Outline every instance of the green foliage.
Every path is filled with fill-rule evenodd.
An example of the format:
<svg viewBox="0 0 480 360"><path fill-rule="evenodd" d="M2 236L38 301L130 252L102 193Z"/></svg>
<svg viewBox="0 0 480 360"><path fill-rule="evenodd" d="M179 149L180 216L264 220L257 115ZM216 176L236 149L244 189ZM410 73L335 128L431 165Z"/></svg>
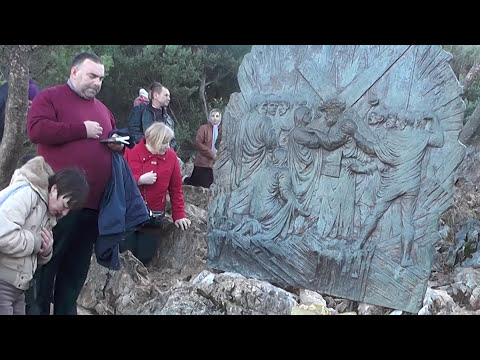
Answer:
<svg viewBox="0 0 480 360"><path fill-rule="evenodd" d="M60 84L66 82L70 74L71 63L73 59L78 53L86 51L92 52L90 45L46 45L39 48L32 57L30 67L31 76L36 82L39 88L43 89L53 85Z"/></svg>
<svg viewBox="0 0 480 360"><path fill-rule="evenodd" d="M466 121L470 116L473 112L479 103L480 95L480 83L479 79L476 79L468 89L463 96L464 101L466 105L465 120Z"/></svg>
<svg viewBox="0 0 480 360"><path fill-rule="evenodd" d="M30 66L30 72L31 76L36 82L39 88L43 89L50 86L66 82L69 76L71 67L71 63L76 54L83 52L94 52L91 45L43 45L37 49L31 59ZM0 45L0 82L7 82L8 74L9 46ZM113 60L111 56L101 56L105 66L106 77L108 75L108 71L113 65Z"/></svg>
<svg viewBox="0 0 480 360"><path fill-rule="evenodd" d="M203 122L199 122L201 120L203 121L203 116L191 122L186 122L176 125L176 136L178 144L180 144L179 148L177 151L179 155L183 160L187 160L190 156L190 155L196 151L195 144L195 140L197 131L199 127Z"/></svg>
<svg viewBox="0 0 480 360"><path fill-rule="evenodd" d="M453 55L452 59L450 62L451 68L461 83L474 64L476 58L480 57L480 45L443 45L443 48ZM480 83L479 79L476 79L465 92L463 96L466 106L465 119L464 121L466 122L479 103L480 95Z"/></svg>
<svg viewBox="0 0 480 360"><path fill-rule="evenodd" d="M251 45L209 45L207 48L208 53L212 54L216 53L218 54L218 58L216 62L210 62L207 71L207 78L213 80L207 87L206 91L209 108L218 108L222 111L226 106L229 98L232 93L240 91L237 80L238 69L245 54L251 50Z"/></svg>
<svg viewBox="0 0 480 360"><path fill-rule="evenodd" d="M148 89L152 82L157 81L168 87L171 94L170 113L175 122L176 137L180 145L179 156L185 159L195 150L195 138L198 127L206 121L200 90L201 79L205 79L206 84L205 95L208 110L215 107L223 110L231 94L238 91L237 72L243 56L250 51L252 45L44 45L39 48L32 57L30 67L31 76L35 79L40 89L66 82L70 73L71 62L78 53L85 51L93 52L100 56L104 63L106 76L101 91L98 96L101 101L105 103L114 115L119 128L126 127L129 115L140 88ZM9 45L0 45L0 83L5 82L8 77Z"/></svg>
<svg viewBox="0 0 480 360"><path fill-rule="evenodd" d="M464 98L464 99L466 106L466 110L465 114L464 123L466 123L480 102L479 93L480 95L480 85L478 80L476 80L465 93Z"/></svg>
<svg viewBox="0 0 480 360"><path fill-rule="evenodd" d="M451 67L459 80L462 80L471 68L476 58L480 56L480 45L443 45L444 50L452 54L452 59L450 62Z"/></svg>
<svg viewBox="0 0 480 360"><path fill-rule="evenodd" d="M222 109L226 106L225 100L229 98L231 92L238 91L237 74L239 65L244 54L250 50L251 46L238 47L233 46L179 45L96 45L92 47L98 55L111 57L113 64L109 75L105 80L99 97L112 111L116 119L118 127L126 127L128 118L134 101L140 88L148 88L152 82L157 81L161 83L169 89L171 94L170 113L175 122L176 137L180 145L179 156L187 159L195 150L194 145L197 128L206 121L199 92L201 76L206 76L206 81L210 84L206 90L207 105L211 108L216 107Z"/></svg>

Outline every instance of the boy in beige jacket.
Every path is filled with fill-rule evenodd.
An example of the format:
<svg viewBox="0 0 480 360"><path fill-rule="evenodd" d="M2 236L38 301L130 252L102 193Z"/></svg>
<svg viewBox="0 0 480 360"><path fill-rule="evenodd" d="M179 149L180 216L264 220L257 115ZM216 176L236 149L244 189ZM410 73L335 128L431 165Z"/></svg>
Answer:
<svg viewBox="0 0 480 360"><path fill-rule="evenodd" d="M66 215L70 210L81 208L87 199L89 188L84 174L75 168L68 168L55 173L40 155L27 162L13 174L10 185L0 191L0 315L25 315L25 293L37 267L48 262L52 255L53 235L52 230L59 218Z"/></svg>

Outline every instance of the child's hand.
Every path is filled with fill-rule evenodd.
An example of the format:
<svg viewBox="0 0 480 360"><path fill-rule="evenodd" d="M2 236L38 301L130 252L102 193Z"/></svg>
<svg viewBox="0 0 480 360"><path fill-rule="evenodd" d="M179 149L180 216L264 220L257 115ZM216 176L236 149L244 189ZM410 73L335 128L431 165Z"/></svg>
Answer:
<svg viewBox="0 0 480 360"><path fill-rule="evenodd" d="M44 256L49 254L52 251L53 247L53 233L49 230L45 229L47 228L42 227L41 230L42 244L39 253Z"/></svg>

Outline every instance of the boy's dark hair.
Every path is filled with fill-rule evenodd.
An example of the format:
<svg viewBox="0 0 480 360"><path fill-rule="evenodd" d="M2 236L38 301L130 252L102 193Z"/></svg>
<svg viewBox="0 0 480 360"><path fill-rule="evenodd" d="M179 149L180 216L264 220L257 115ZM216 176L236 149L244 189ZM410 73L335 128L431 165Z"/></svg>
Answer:
<svg viewBox="0 0 480 360"><path fill-rule="evenodd" d="M95 54L87 52L83 52L75 56L75 58L73 59L71 67L73 68L73 67L77 66L82 63L87 59L92 61L98 64L103 64L103 63L102 59Z"/></svg>
<svg viewBox="0 0 480 360"><path fill-rule="evenodd" d="M87 200L89 191L89 186L85 175L78 168L66 168L57 172L53 175L49 177L48 181L49 183L48 188L49 192L53 185L57 185L57 198L63 195L70 197L68 204L69 209L74 210L81 209Z"/></svg>

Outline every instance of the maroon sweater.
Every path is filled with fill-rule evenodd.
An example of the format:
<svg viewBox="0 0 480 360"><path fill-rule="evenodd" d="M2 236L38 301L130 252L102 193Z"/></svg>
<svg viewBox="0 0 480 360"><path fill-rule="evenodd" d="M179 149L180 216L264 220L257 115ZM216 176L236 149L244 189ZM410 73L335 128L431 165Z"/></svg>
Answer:
<svg viewBox="0 0 480 360"><path fill-rule="evenodd" d="M98 209L105 187L111 175L111 150L104 144L100 143L100 139L105 139L115 126L115 121L113 115L103 103L97 99L88 100L81 97L66 84L45 89L36 96L29 111L27 119L27 133L32 142L38 145L38 154L43 156L48 164L56 171L68 167L77 167L83 170L87 178L90 188L89 196L85 208ZM87 120L96 121L102 126L103 132L99 139L87 139L86 129L83 122Z"/></svg>

